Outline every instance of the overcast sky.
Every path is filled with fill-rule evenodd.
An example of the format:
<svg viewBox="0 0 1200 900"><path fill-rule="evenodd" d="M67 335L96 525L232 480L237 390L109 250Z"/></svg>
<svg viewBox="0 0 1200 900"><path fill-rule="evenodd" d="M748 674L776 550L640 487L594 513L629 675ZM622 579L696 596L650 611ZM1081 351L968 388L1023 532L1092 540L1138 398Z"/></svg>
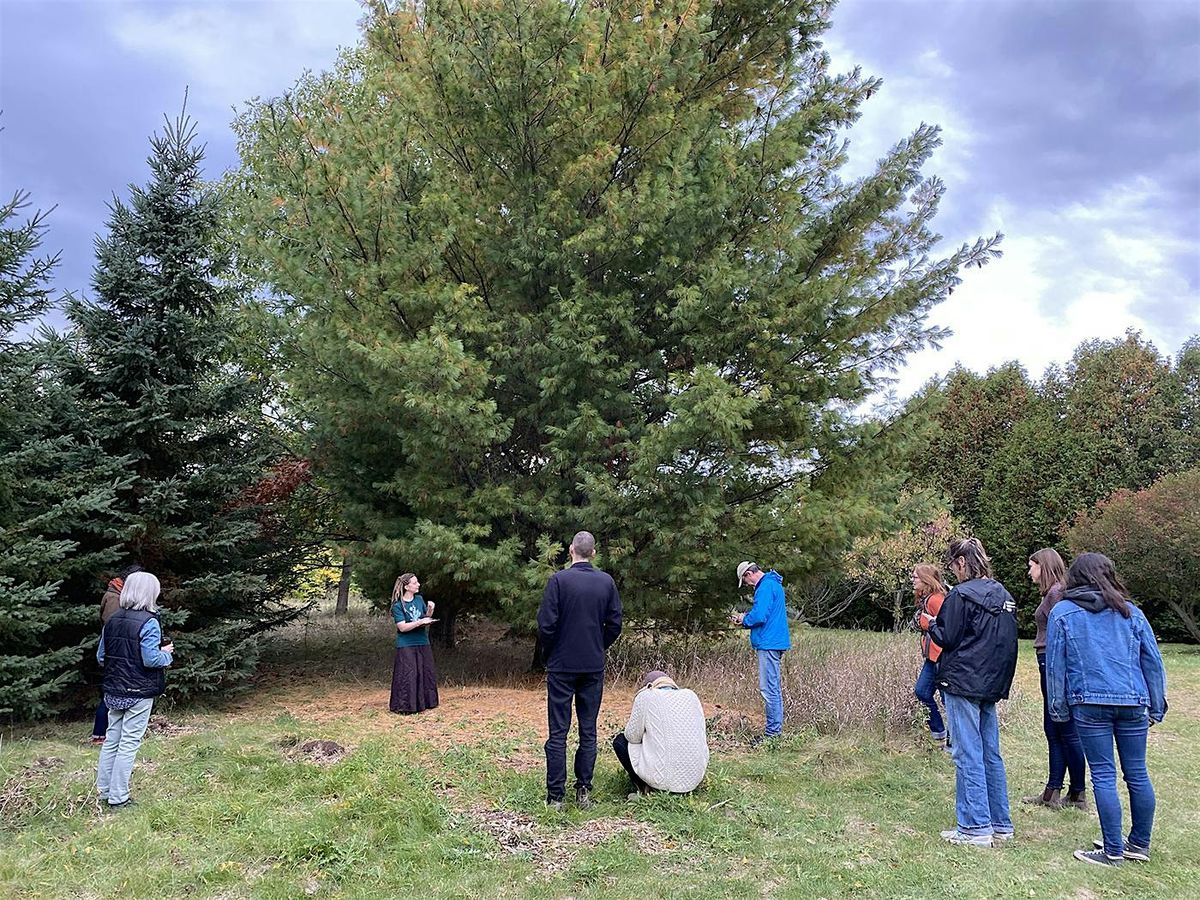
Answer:
<svg viewBox="0 0 1200 900"><path fill-rule="evenodd" d="M932 319L955 332L942 349L914 356L897 386L905 394L959 361L979 371L1015 357L1036 376L1050 363L1065 361L1079 342L1138 328L1169 354L1200 329L1200 2L1180 0L843 0L826 43L837 67L859 66L885 80L851 133L854 173L860 171L923 120L943 126L945 145L926 170L945 179L949 190L936 224L949 245L997 231L1005 232L1004 259L972 272ZM190 92L189 107L208 146L207 170L214 177L238 162L229 123L242 101L286 90L302 70L329 67L339 47L356 42L361 9L354 0L152 0L0 0L0 191L27 189L38 207L54 207L46 247L63 252L57 279L60 289L87 293L93 259L92 241L107 219L106 202L131 182L145 183L148 137Z"/></svg>

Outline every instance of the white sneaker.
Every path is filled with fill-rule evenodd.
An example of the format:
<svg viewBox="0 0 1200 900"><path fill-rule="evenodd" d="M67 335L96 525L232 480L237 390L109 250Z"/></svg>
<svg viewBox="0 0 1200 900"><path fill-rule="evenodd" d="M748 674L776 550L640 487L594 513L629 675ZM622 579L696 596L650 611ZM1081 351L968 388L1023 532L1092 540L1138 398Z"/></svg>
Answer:
<svg viewBox="0 0 1200 900"><path fill-rule="evenodd" d="M992 836L993 840L1008 841L1014 839L1015 835L1015 831L1005 831L1007 832L994 831Z"/></svg>
<svg viewBox="0 0 1200 900"><path fill-rule="evenodd" d="M963 833L957 829L941 831L941 837L948 842L952 844L985 847L993 847L993 839L992 835L971 835Z"/></svg>

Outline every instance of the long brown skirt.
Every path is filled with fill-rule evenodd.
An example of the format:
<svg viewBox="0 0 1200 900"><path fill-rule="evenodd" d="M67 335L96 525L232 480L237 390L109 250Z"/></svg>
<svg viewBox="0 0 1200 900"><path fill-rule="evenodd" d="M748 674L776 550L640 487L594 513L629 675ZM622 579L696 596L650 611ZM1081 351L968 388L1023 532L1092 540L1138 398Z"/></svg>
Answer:
<svg viewBox="0 0 1200 900"><path fill-rule="evenodd" d="M438 707L437 676L430 645L422 645L396 648L389 708L392 713L415 713Z"/></svg>

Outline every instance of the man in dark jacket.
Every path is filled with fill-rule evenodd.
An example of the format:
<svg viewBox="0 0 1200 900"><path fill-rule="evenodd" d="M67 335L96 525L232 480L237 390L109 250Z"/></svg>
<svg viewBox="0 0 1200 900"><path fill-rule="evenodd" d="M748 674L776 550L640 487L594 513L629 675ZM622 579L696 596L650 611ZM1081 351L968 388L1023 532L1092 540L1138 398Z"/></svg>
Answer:
<svg viewBox="0 0 1200 900"><path fill-rule="evenodd" d="M592 567L591 560L595 554L595 538L585 530L575 534L569 549L571 566L550 576L536 620L547 672L548 738L544 746L547 766L547 805L561 810L566 784L566 739L570 726L572 701L576 705L579 721L579 745L574 762L577 805L585 809L591 806L590 792L597 751L597 718L603 694L605 651L620 635L622 618L620 597L611 576Z"/></svg>
<svg viewBox="0 0 1200 900"><path fill-rule="evenodd" d="M1008 591L992 577L991 564L981 543L975 538L952 541L946 560L958 584L947 596L935 618L927 616L930 638L942 648L936 679L945 699L956 772L956 828L941 833L951 843L984 846L1013 837L1004 764L1000 751L996 701L1008 697L1015 670L1017 655L1016 605Z"/></svg>

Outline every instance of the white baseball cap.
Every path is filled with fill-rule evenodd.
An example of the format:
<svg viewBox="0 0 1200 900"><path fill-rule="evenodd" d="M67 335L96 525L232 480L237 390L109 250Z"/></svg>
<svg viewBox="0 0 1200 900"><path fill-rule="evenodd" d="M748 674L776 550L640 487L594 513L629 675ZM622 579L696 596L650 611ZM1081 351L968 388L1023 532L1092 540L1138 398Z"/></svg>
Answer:
<svg viewBox="0 0 1200 900"><path fill-rule="evenodd" d="M737 584L739 588L742 587L744 577L747 571L756 566L756 564L750 561L743 561L737 565Z"/></svg>

